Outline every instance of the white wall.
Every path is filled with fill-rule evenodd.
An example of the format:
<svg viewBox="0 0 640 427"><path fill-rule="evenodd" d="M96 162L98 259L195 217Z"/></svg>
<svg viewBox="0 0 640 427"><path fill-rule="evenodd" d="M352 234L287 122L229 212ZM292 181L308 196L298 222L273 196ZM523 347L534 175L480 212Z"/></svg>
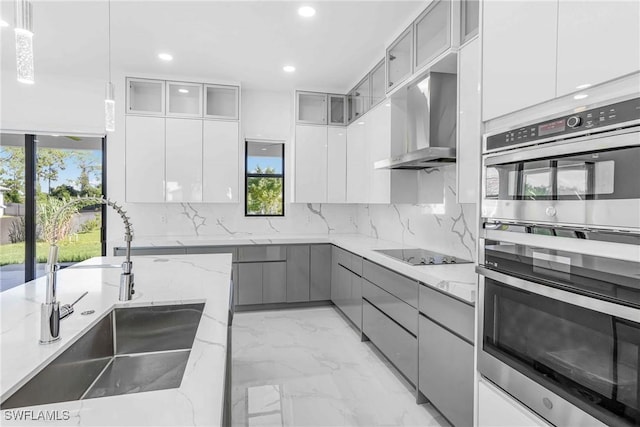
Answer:
<svg viewBox="0 0 640 427"><path fill-rule="evenodd" d="M91 134L104 135L104 94L108 71L107 1L84 2L35 2L34 7L34 60L35 84L29 85L16 81L16 57L13 24L14 2L0 1L0 14L11 26L0 28L0 129L4 131L17 131L39 133Z"/></svg>

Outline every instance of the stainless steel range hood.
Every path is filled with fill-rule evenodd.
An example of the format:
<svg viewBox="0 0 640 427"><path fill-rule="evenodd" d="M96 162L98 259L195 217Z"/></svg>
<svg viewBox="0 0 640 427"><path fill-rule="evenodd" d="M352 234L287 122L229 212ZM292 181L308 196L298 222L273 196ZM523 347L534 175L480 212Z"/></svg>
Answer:
<svg viewBox="0 0 640 427"><path fill-rule="evenodd" d="M415 170L441 166L447 164L456 163L456 74L430 72L391 96L392 114L391 118L392 138L391 157L374 163L375 169L394 169Z"/></svg>

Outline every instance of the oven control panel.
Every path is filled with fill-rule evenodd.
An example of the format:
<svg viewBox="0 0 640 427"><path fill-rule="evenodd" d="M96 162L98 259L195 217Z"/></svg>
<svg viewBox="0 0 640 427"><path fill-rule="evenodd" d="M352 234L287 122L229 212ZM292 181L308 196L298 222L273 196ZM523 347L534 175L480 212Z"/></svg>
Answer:
<svg viewBox="0 0 640 427"><path fill-rule="evenodd" d="M570 114L545 121L535 123L505 132L488 136L486 150L507 148L511 146L529 143L555 136L559 139L577 132L618 124L640 119L640 97L613 104Z"/></svg>

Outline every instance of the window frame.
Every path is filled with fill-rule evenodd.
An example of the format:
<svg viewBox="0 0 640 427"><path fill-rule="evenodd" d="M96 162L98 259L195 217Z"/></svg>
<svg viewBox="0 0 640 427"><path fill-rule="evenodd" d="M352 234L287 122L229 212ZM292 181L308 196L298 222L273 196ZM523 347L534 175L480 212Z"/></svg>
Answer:
<svg viewBox="0 0 640 427"><path fill-rule="evenodd" d="M37 159L38 149L36 139L38 135L45 135L49 133L35 133L24 133L25 169L25 240L24 284L37 278L37 262L36 255L37 233L36 192L37 178L36 174L37 168ZM107 136L103 135L94 137L101 138L102 158L102 171L101 175L102 183L102 197L107 198ZM101 206L101 217L102 219L100 228L101 244L101 256L106 256L107 248L107 226L106 207L103 203Z"/></svg>
<svg viewBox="0 0 640 427"><path fill-rule="evenodd" d="M246 218L257 217L257 218L274 217L284 217L286 204L285 201L286 187L285 172L286 174L285 159L286 153L284 141L271 141L253 140L245 139L245 150L244 157L245 155L244 164L245 168L244 173L244 192L245 196L244 205L244 214ZM249 178L280 178L282 181L282 214L248 214L248 184ZM261 174L249 173L248 168L248 147L251 142L262 142L282 145L282 174Z"/></svg>

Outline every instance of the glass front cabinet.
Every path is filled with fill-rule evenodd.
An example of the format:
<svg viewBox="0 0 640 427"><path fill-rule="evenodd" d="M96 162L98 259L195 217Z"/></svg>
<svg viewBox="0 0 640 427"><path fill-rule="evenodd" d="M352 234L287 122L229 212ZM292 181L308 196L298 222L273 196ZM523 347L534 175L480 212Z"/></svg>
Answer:
<svg viewBox="0 0 640 427"><path fill-rule="evenodd" d="M389 92L400 84L413 73L413 27L410 27L402 33L386 51L387 77L387 85L386 90Z"/></svg>
<svg viewBox="0 0 640 427"><path fill-rule="evenodd" d="M347 122L347 114L346 110L347 104L345 95L329 94L328 97L328 125L345 125Z"/></svg>
<svg viewBox="0 0 640 427"><path fill-rule="evenodd" d="M167 105L166 111L168 116L195 117L202 117L202 100L203 84L166 81Z"/></svg>
<svg viewBox="0 0 640 427"><path fill-rule="evenodd" d="M415 22L415 69L417 70L429 63L442 53L451 47L451 24L452 2L449 0L439 0L432 3L418 18Z"/></svg>
<svg viewBox="0 0 640 427"><path fill-rule="evenodd" d="M238 120L239 116L239 87L235 86L219 85L207 85L204 85L204 117L207 118L219 119Z"/></svg>
<svg viewBox="0 0 640 427"><path fill-rule="evenodd" d="M370 83L370 106L372 107L376 105L380 102L385 99L385 68L384 66L385 62L383 58L374 68L371 72L369 77Z"/></svg>
<svg viewBox="0 0 640 427"><path fill-rule="evenodd" d="M300 124L313 124L326 125L327 123L328 108L327 103L327 94L323 93L309 92L303 92L299 91L296 95L296 122Z"/></svg>
<svg viewBox="0 0 640 427"><path fill-rule="evenodd" d="M165 112L165 82L161 80L138 79L134 78L127 78L126 82L127 92L127 114L152 115L162 116Z"/></svg>

